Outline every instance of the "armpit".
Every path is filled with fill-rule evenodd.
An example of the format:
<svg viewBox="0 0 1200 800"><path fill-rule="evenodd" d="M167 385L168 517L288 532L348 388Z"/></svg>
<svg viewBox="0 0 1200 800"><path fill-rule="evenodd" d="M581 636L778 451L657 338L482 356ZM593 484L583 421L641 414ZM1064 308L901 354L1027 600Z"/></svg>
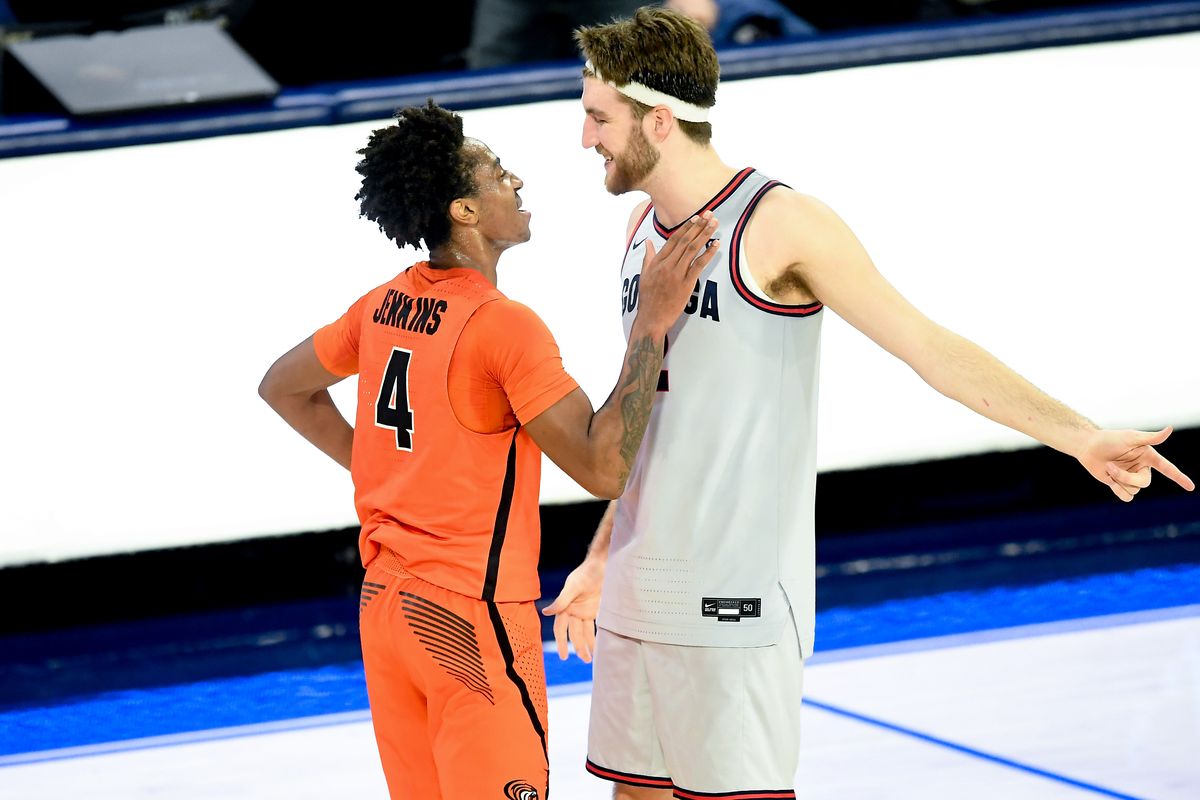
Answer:
<svg viewBox="0 0 1200 800"><path fill-rule="evenodd" d="M764 286L764 290L773 301L792 305L799 305L812 303L818 300L805 281L797 263L789 266L780 274Z"/></svg>

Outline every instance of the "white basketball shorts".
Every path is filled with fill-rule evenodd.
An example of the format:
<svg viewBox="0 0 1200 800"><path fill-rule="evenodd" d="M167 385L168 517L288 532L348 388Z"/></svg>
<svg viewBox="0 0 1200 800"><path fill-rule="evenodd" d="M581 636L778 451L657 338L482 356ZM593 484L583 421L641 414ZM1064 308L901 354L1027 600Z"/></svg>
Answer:
<svg viewBox="0 0 1200 800"><path fill-rule="evenodd" d="M795 798L794 783L799 757L803 661L794 623L789 621L776 645L746 648L711 648L658 643L625 637L603 629L598 631L594 665L587 770L598 777L635 786L673 790L674 797L689 800L718 796L724 800Z"/></svg>

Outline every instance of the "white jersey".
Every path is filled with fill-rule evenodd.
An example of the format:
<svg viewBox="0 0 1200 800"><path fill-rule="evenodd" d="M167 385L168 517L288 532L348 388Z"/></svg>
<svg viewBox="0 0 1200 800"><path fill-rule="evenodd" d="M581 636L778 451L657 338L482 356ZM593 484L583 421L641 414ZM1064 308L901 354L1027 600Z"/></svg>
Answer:
<svg viewBox="0 0 1200 800"><path fill-rule="evenodd" d="M778 182L745 168L704 207L718 216L721 250L706 268L684 313L668 333L666 355L646 434L616 512L598 624L614 633L638 639L687 645L748 647L774 644L793 615L805 658L812 652L815 597L814 517L816 420L821 304L793 306L773 302L758 288L747 266L741 238L756 205ZM622 272L623 321L627 338L637 309L640 274L647 239L660 251L671 231L659 223L650 206L628 242Z"/></svg>

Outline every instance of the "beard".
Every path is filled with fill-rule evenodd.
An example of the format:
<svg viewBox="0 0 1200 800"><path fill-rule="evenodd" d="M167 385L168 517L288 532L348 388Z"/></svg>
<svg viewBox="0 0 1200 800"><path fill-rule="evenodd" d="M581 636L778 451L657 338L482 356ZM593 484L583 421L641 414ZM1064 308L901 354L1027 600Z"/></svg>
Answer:
<svg viewBox="0 0 1200 800"><path fill-rule="evenodd" d="M613 171L606 181L606 188L612 195L620 195L635 189L652 171L659 161L660 153L652 147L641 128L640 123L635 121L627 147L623 153L613 156Z"/></svg>

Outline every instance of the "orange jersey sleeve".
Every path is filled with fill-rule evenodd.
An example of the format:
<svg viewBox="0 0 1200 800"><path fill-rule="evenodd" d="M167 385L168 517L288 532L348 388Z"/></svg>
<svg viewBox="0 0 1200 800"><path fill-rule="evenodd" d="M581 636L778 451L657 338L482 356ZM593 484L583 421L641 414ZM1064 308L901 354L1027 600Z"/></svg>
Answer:
<svg viewBox="0 0 1200 800"><path fill-rule="evenodd" d="M355 374L359 371L359 345L362 317L373 291L358 300L336 321L319 329L313 336L314 351L322 364L330 373L343 377Z"/></svg>
<svg viewBox="0 0 1200 800"><path fill-rule="evenodd" d="M533 310L520 303L505 298L481 306L463 330L452 358L448 379L448 389L454 413L465 427L480 433L494 433L515 427L516 422L528 423L579 386L564 369L559 349L549 329Z"/></svg>

